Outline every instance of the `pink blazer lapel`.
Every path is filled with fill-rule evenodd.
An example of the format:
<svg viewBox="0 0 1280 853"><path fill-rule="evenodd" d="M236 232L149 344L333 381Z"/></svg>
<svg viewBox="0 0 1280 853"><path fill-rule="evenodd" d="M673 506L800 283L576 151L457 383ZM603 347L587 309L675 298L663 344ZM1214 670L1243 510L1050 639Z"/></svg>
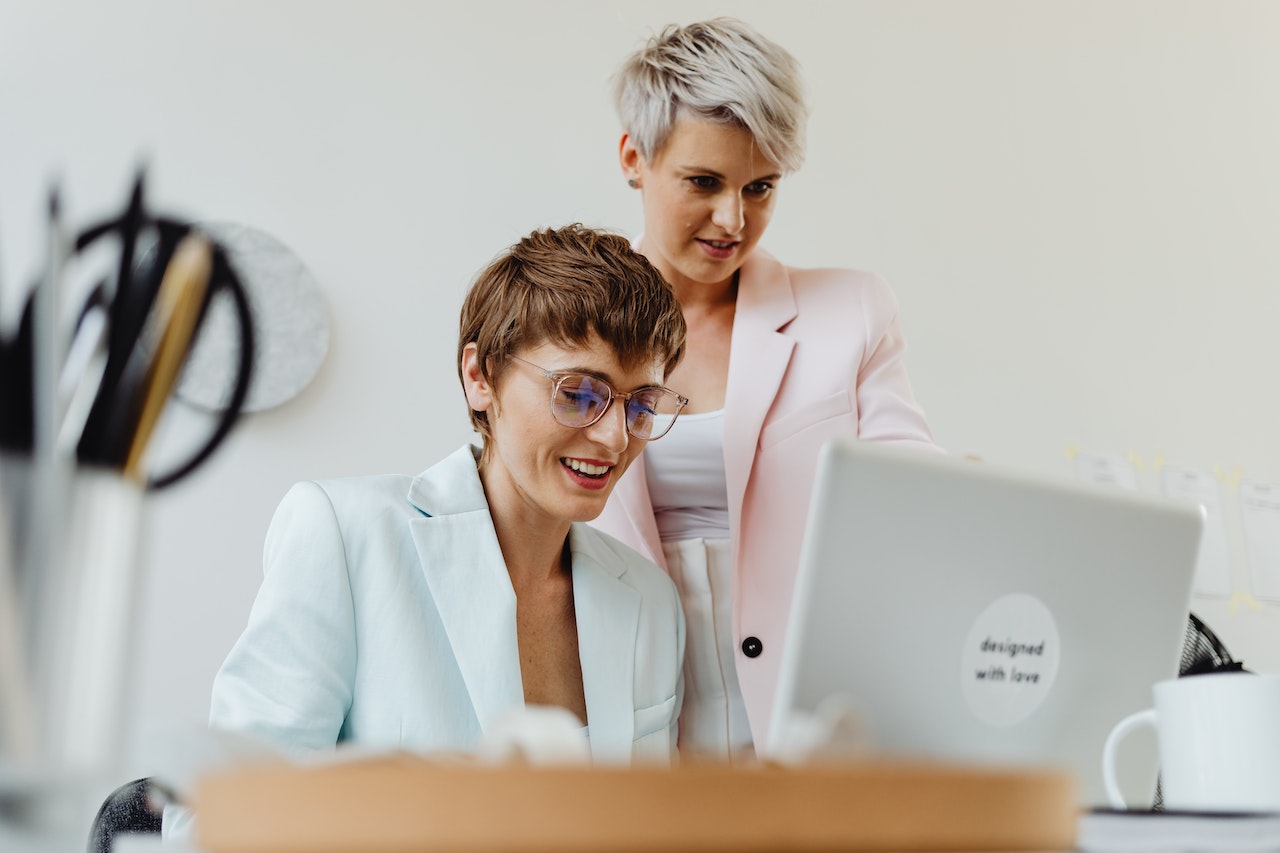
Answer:
<svg viewBox="0 0 1280 853"><path fill-rule="evenodd" d="M778 330L796 317L796 305L786 267L758 247L740 269L735 320L733 327L725 407L725 460L731 528L736 531L734 544L735 554L742 538L741 521L742 507L763 422L778 393L793 351L794 340Z"/></svg>
<svg viewBox="0 0 1280 853"><path fill-rule="evenodd" d="M615 486L603 512L596 524L659 565L664 571L668 569L663 552L648 487L643 455L641 454Z"/></svg>

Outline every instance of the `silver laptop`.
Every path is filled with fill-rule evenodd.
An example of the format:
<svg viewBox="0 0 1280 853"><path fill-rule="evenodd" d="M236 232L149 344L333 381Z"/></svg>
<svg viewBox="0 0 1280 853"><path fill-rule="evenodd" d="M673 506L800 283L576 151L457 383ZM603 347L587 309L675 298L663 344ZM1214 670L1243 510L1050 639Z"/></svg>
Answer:
<svg viewBox="0 0 1280 853"><path fill-rule="evenodd" d="M1082 805L1105 805L1100 766L1102 747L1111 727L1127 714L1151 706L1153 683L1176 675L1188 618L1190 591L1203 521L1199 507L1069 479L1046 479L978 462L838 438L823 448L797 580L772 722L771 749L785 728L833 701L852 703L874 749L883 753L977 764L1061 767L1075 772ZM1131 801L1154 794L1157 771L1154 743L1125 743L1130 776L1120 781Z"/></svg>

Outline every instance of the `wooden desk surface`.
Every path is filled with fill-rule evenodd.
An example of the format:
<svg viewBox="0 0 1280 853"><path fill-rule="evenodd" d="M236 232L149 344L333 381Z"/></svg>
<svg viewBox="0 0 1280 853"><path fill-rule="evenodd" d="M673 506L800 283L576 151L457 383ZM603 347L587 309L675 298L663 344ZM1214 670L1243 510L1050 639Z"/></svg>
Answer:
<svg viewBox="0 0 1280 853"><path fill-rule="evenodd" d="M897 763L873 763L799 768L699 766L626 769L467 766L436 763L406 754L323 766L250 768L206 777L197 789L198 846L209 853L400 853L404 851L735 851L937 851L1070 850L1074 845L1078 809L1074 781L1065 773Z"/></svg>

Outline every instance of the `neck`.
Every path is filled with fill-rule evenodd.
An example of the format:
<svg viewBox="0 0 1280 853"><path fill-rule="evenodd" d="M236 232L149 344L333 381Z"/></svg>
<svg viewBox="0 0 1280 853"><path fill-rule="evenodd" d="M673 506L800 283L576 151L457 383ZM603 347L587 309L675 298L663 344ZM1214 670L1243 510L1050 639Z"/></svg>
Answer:
<svg viewBox="0 0 1280 853"><path fill-rule="evenodd" d="M502 489L496 492L490 486L485 465L481 465L480 475L500 548L512 582L518 592L521 588L536 585L566 575L569 563L568 539L571 524L567 521L552 521L532 511L518 499L504 500Z"/></svg>
<svg viewBox="0 0 1280 853"><path fill-rule="evenodd" d="M721 282L711 284L684 280L672 284L673 291L679 303L686 312L692 310L697 311L712 312L735 305L738 291L738 275L735 271L733 276Z"/></svg>
<svg viewBox="0 0 1280 853"><path fill-rule="evenodd" d="M571 557L567 532L558 542L533 543L528 536L521 537L510 544L500 533L499 543L513 588L519 599L523 591L544 587L549 583L562 583L571 578Z"/></svg>

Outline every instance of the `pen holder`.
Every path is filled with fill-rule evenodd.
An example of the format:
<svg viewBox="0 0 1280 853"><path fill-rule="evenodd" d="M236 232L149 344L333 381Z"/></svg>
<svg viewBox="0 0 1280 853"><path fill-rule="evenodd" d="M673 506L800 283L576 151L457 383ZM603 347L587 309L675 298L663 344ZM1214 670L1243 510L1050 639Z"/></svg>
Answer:
<svg viewBox="0 0 1280 853"><path fill-rule="evenodd" d="M138 559L144 488L114 469L68 466L0 453L0 629L0 798L51 801L50 792L73 792L111 779L120 766L127 733L124 728L130 687L137 604L141 583Z"/></svg>

